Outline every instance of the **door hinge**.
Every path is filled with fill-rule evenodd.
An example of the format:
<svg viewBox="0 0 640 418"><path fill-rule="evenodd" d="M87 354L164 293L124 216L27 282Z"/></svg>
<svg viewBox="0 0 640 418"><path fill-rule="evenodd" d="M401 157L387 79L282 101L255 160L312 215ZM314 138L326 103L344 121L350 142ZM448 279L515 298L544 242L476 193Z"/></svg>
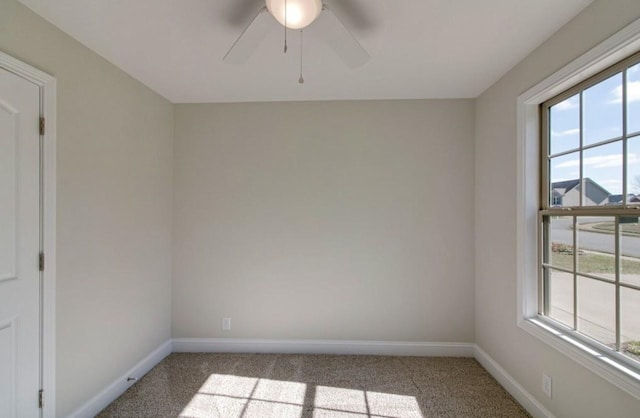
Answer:
<svg viewBox="0 0 640 418"><path fill-rule="evenodd" d="M45 263L45 257L43 252L40 252L39 257L39 269L40 271L44 271Z"/></svg>
<svg viewBox="0 0 640 418"><path fill-rule="evenodd" d="M38 398L39 408L43 408L44 406L44 390L40 389L39 392Z"/></svg>
<svg viewBox="0 0 640 418"><path fill-rule="evenodd" d="M44 117L40 117L39 120L39 133L40 135L44 135L45 131L45 119Z"/></svg>

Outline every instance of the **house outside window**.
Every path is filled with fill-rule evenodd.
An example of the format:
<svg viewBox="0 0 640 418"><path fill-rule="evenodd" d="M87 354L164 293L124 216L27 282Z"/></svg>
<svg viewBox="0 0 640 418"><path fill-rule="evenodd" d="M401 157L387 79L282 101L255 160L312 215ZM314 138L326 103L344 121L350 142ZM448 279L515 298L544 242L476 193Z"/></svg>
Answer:
<svg viewBox="0 0 640 418"><path fill-rule="evenodd" d="M640 370L640 198L640 62L640 54L635 54L541 104L540 111L542 119L540 161L541 170L539 223L541 240L539 261L538 313L569 334L635 370Z"/></svg>

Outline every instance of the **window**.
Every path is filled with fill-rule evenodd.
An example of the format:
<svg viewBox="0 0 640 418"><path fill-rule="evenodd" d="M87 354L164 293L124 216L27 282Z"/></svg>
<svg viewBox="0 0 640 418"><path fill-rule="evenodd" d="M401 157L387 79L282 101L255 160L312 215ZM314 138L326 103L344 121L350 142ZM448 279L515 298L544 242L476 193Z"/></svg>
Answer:
<svg viewBox="0 0 640 418"><path fill-rule="evenodd" d="M541 104L540 113L542 119L540 161L541 168L539 222L541 240L539 262L538 313L571 336L611 358L636 370L640 371L640 52L612 66Z"/></svg>

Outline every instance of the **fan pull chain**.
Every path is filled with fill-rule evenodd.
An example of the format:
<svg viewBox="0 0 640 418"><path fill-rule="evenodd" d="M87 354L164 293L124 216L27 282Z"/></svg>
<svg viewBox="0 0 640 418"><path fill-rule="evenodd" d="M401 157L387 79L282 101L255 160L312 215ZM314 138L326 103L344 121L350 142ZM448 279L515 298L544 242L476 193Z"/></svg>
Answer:
<svg viewBox="0 0 640 418"><path fill-rule="evenodd" d="M303 52L302 48L302 44L303 32L304 31L300 30L300 74L299 81L298 79L299 84L304 84L304 80L302 72L303 70L303 56L302 52Z"/></svg>
<svg viewBox="0 0 640 418"><path fill-rule="evenodd" d="M284 15L285 13L284 20L285 21L284 28L284 53L286 54L288 49L287 44L287 0L284 0Z"/></svg>

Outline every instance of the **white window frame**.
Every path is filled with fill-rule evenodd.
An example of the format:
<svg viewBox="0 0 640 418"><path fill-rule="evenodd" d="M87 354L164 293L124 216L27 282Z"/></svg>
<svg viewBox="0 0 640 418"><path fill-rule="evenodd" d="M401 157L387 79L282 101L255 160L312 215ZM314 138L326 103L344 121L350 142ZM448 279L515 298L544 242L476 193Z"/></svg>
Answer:
<svg viewBox="0 0 640 418"><path fill-rule="evenodd" d="M599 351L572 336L554 322L538 314L539 304L539 282L538 277L540 248L539 244L540 172L540 104L552 98L640 50L640 18L620 31L520 95L517 100L517 269L517 323L519 327L640 400L640 373L611 357L604 351Z"/></svg>

